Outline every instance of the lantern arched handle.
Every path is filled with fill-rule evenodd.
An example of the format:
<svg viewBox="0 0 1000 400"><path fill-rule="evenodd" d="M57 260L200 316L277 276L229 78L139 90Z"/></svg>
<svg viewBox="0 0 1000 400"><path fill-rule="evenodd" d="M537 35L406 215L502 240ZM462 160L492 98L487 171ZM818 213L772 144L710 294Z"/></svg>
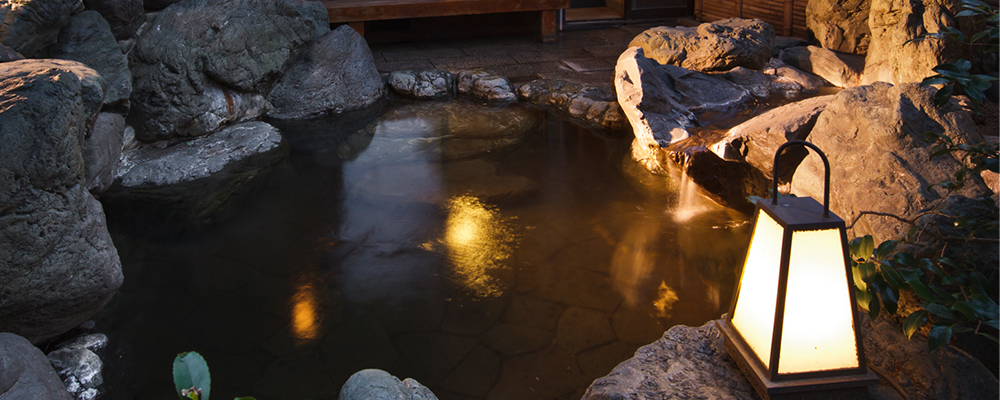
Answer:
<svg viewBox="0 0 1000 400"><path fill-rule="evenodd" d="M825 170L824 177L824 198L823 203L824 209L823 218L830 218L829 206L830 184L830 168L828 159L822 151L815 145L810 142L802 140L790 140L781 145L776 151L773 166L773 181L772 198L771 205L778 205L778 185L779 159L782 152L785 148L795 145L801 145L813 149L820 157L824 165Z"/></svg>

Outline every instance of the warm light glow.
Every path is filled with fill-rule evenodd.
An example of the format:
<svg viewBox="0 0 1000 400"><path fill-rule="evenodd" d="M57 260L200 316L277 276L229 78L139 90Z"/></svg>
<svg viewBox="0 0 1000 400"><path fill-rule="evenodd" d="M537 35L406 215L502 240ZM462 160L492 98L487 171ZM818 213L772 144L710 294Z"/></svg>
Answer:
<svg viewBox="0 0 1000 400"><path fill-rule="evenodd" d="M758 212L758 215L740 282L738 297L733 313L732 325L738 331L761 360L765 368L769 368L778 284L783 228L765 212Z"/></svg>
<svg viewBox="0 0 1000 400"><path fill-rule="evenodd" d="M319 311L319 302L317 297L316 288L312 281L301 283L297 288L292 303L292 334L298 340L307 341L317 339L320 333L321 318Z"/></svg>
<svg viewBox="0 0 1000 400"><path fill-rule="evenodd" d="M840 232L837 228L814 231L797 231L792 234L791 250L778 372L783 373L806 372L859 367L855 340L848 284Z"/></svg>
<svg viewBox="0 0 1000 400"><path fill-rule="evenodd" d="M516 245L518 237L496 210L488 207L473 196L458 196L450 199L447 206L448 214L444 235L440 243L445 247L454 270L456 281L478 297L498 297L504 289L491 274L491 271L503 267L503 261L509 257ZM427 243L422 247L433 250L438 247L431 243Z"/></svg>
<svg viewBox="0 0 1000 400"><path fill-rule="evenodd" d="M657 311L657 315L661 318L670 318L672 315L673 306L679 299L677 292L670 287L665 281L661 281L658 291L657 299L654 302L654 307Z"/></svg>

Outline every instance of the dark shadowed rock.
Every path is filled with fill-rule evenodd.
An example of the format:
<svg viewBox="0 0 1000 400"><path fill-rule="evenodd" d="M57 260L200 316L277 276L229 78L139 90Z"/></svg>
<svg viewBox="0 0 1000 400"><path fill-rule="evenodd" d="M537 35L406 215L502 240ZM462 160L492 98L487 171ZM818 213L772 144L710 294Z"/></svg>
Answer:
<svg viewBox="0 0 1000 400"><path fill-rule="evenodd" d="M833 86L824 79L814 74L803 71L787 64L779 58L772 58L764 70L765 73L777 76L775 82L782 81L786 84L794 83L799 86L804 93L816 93L821 87Z"/></svg>
<svg viewBox="0 0 1000 400"><path fill-rule="evenodd" d="M613 92L605 88L588 86L554 79L538 79L521 85L518 89L518 95L521 100L543 107L552 109L565 116L582 120L595 129L603 131L629 131L630 127Z"/></svg>
<svg viewBox="0 0 1000 400"><path fill-rule="evenodd" d="M275 107L267 113L270 117L284 119L305 118L331 112L336 113L363 108L376 102L386 94L385 86L375 66L371 52L362 36L348 26L344 25L312 41L295 58L267 95L268 101Z"/></svg>
<svg viewBox="0 0 1000 400"><path fill-rule="evenodd" d="M104 104L109 107L129 99L132 88L132 77L125 55L121 53L120 48L110 30L108 25L98 12L88 10L75 15L70 18L69 23L60 33L58 43L53 47L49 57L78 61L97 71L105 81L107 88L104 99Z"/></svg>
<svg viewBox="0 0 1000 400"><path fill-rule="evenodd" d="M97 115L103 93L100 76L80 63L60 60L24 60L0 64L0 102L4 110L0 116L0 199L0 259L6 260L0 267L0 331L14 332L36 342L53 338L81 323L98 311L109 301L123 281L118 255L107 231L101 206L87 190L83 182L85 169L82 148L87 126Z"/></svg>
<svg viewBox="0 0 1000 400"><path fill-rule="evenodd" d="M7 46L0 42L0 62L7 62L21 60L25 58L22 56L13 49Z"/></svg>
<svg viewBox="0 0 1000 400"><path fill-rule="evenodd" d="M37 399L56 400L69 400L73 399L46 358L44 353L24 338L8 332L0 332L0 399L5 400Z"/></svg>
<svg viewBox="0 0 1000 400"><path fill-rule="evenodd" d="M674 99L681 96L670 86L670 79L663 70L662 66L645 56L642 48L632 46L619 57L615 74L615 86L619 103L633 130L636 140L633 144L633 158L655 173L664 171L657 160L662 158L662 149L689 136L686 128L697 123L693 114Z"/></svg>
<svg viewBox="0 0 1000 400"><path fill-rule="evenodd" d="M487 102L508 102L516 100L517 98L509 81L504 77L499 75L492 71L481 69L471 69L459 71L457 78L457 86L458 92Z"/></svg>
<svg viewBox="0 0 1000 400"><path fill-rule="evenodd" d="M71 15L83 10L83 0L27 0L25 1L5 1L0 4L0 42L20 53L27 58L45 58L49 47L57 42L59 33L68 23Z"/></svg>
<svg viewBox="0 0 1000 400"><path fill-rule="evenodd" d="M207 124L197 120L208 112L213 101L202 93L214 88L226 100L237 92L248 98L256 97L272 79L276 78L298 49L313 38L318 30L312 12L306 15L292 3L281 0L183 0L157 13L138 37L130 57L134 81L130 119L139 139L146 141L162 140L177 136L195 136L207 134L221 125ZM222 106L229 106L231 101L223 101ZM251 113L241 117L248 118L256 116ZM251 50L245 43L255 43ZM230 115L240 114L234 111Z"/></svg>
<svg viewBox="0 0 1000 400"><path fill-rule="evenodd" d="M778 57L781 51L787 48L793 47L808 46L809 42L806 40L801 38L784 36L776 36L773 48L772 49L772 58Z"/></svg>
<svg viewBox="0 0 1000 400"><path fill-rule="evenodd" d="M661 68L670 79L674 92L678 94L677 99L680 104L692 112L698 113L708 111L728 111L739 107L752 100L752 96L747 89L728 80L724 76L716 74L707 74L670 65L665 65Z"/></svg>
<svg viewBox="0 0 1000 400"><path fill-rule="evenodd" d="M437 400L436 396L427 388L415 380L410 378L401 381L397 378L384 371L375 369L366 369L355 373L349 378L340 391L339 399L344 400Z"/></svg>
<svg viewBox="0 0 1000 400"><path fill-rule="evenodd" d="M772 176L774 155L778 147L789 140L806 140L820 114L835 96L829 95L816 97L776 108L755 117L730 129L725 138L711 146L712 151L724 159L747 162L769 178ZM781 159L779 181L783 183L788 182L800 162L807 154L807 150L800 147L793 147L785 150Z"/></svg>
<svg viewBox="0 0 1000 400"><path fill-rule="evenodd" d="M84 0L87 9L98 12L106 20L116 40L121 40L129 39L133 37L146 19L142 0Z"/></svg>
<svg viewBox="0 0 1000 400"><path fill-rule="evenodd" d="M867 53L871 37L868 21L871 0L809 0L806 7L806 24L809 32L823 48L845 53L862 54Z"/></svg>
<svg viewBox="0 0 1000 400"><path fill-rule="evenodd" d="M402 97L427 100L427 99L444 98L448 97L454 94L455 90L455 79L453 75L446 70L436 70L418 71L404 70L402 71L394 71L388 75L387 83L394 92Z"/></svg>
<svg viewBox="0 0 1000 400"><path fill-rule="evenodd" d="M109 188L115 179L124 143L125 119L121 115L113 113L100 113L83 144L83 156L85 168L84 185L91 193L97 195Z"/></svg>
<svg viewBox="0 0 1000 400"><path fill-rule="evenodd" d="M835 86L843 88L857 86L861 79L861 74L864 68L864 57L850 54L839 53L826 49L814 46L794 47L783 50L780 55L780 59L789 65L819 76Z"/></svg>
<svg viewBox="0 0 1000 400"><path fill-rule="evenodd" d="M124 152L116 183L101 196L111 215L139 226L146 224L163 227L162 231L167 234L173 231L199 227L226 216L232 202L256 183L258 178L287 155L289 149L276 129L264 122L252 121L228 126L215 133L164 148L148 145Z"/></svg>
<svg viewBox="0 0 1000 400"><path fill-rule="evenodd" d="M884 82L840 91L820 115L808 139L826 152L833 167L831 173L831 210L847 221L853 220L860 211L874 211L891 213L903 217L911 217L945 194L942 188L927 188L933 184L951 180L959 162L953 154L929 159L931 145L924 142L925 131L944 134L959 142L972 143L981 141L968 112L953 103L938 109L933 103L934 89L922 87L918 84L903 84L895 86ZM793 193L823 198L823 167L818 157L807 157L795 173L792 188ZM901 238L910 227L887 217L867 216L847 234L856 237L871 233L878 241ZM970 176L960 194L973 198L989 194L989 190L978 176Z"/></svg>
<svg viewBox="0 0 1000 400"><path fill-rule="evenodd" d="M93 334L76 338L76 339L59 345L46 356L62 379L68 392L72 394L77 400L85 400L96 399L99 394L99 387L104 384L102 373L104 365L96 351L106 348L108 339L104 334Z"/></svg>
<svg viewBox="0 0 1000 400"><path fill-rule="evenodd" d="M949 27L961 28L954 16L960 11L958 0L930 0L922 2L918 6L906 0L872 0L868 23L871 33L871 41L861 84L868 84L879 81L892 83L919 82L924 78L935 74L931 69L939 64L962 57L961 45L955 41L929 39L907 43L906 42L924 33L943 32Z"/></svg>
<svg viewBox="0 0 1000 400"><path fill-rule="evenodd" d="M89 320L46 345L48 352L47 357L65 385L67 391L74 394L76 400L115 399L131 399L135 397L143 378L143 371L136 362L135 355L131 347L102 320Z"/></svg>
<svg viewBox="0 0 1000 400"><path fill-rule="evenodd" d="M629 45L642 48L646 56L664 65L670 64L697 71L723 71L739 66L758 70L764 67L770 58L775 37L774 29L770 24L758 19L730 18L700 25L696 28L688 27L658 27L649 29L634 38Z"/></svg>
<svg viewBox="0 0 1000 400"><path fill-rule="evenodd" d="M697 146L685 150L684 156L684 167L689 178L703 188L709 197L716 202L744 213L749 214L753 212L753 205L745 200L749 196L766 196L770 180L768 176L746 163L724 160L703 146Z"/></svg>

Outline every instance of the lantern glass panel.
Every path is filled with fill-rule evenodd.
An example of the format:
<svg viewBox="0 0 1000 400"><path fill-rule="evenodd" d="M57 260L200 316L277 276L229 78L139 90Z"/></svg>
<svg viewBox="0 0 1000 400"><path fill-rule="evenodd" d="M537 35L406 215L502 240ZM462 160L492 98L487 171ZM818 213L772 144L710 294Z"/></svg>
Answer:
<svg viewBox="0 0 1000 400"><path fill-rule="evenodd" d="M783 229L771 216L764 212L757 212L757 219L741 277L738 296L733 313L732 325L740 333L762 362L765 368L769 368L775 313L783 233Z"/></svg>
<svg viewBox="0 0 1000 400"><path fill-rule="evenodd" d="M792 233L791 248L778 370L779 374L855 368L859 365L847 278L842 237L839 228L808 231L796 231Z"/></svg>

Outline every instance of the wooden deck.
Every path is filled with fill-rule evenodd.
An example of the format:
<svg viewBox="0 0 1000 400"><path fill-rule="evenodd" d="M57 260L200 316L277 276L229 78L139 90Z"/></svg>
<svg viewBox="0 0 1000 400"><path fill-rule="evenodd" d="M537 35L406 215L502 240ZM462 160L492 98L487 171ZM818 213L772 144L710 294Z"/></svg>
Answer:
<svg viewBox="0 0 1000 400"><path fill-rule="evenodd" d="M558 25L556 10L569 8L570 0L326 0L322 2L327 9L331 23L346 23L363 35L365 21L413 18L518 12L541 12L541 32L543 41L554 41Z"/></svg>

